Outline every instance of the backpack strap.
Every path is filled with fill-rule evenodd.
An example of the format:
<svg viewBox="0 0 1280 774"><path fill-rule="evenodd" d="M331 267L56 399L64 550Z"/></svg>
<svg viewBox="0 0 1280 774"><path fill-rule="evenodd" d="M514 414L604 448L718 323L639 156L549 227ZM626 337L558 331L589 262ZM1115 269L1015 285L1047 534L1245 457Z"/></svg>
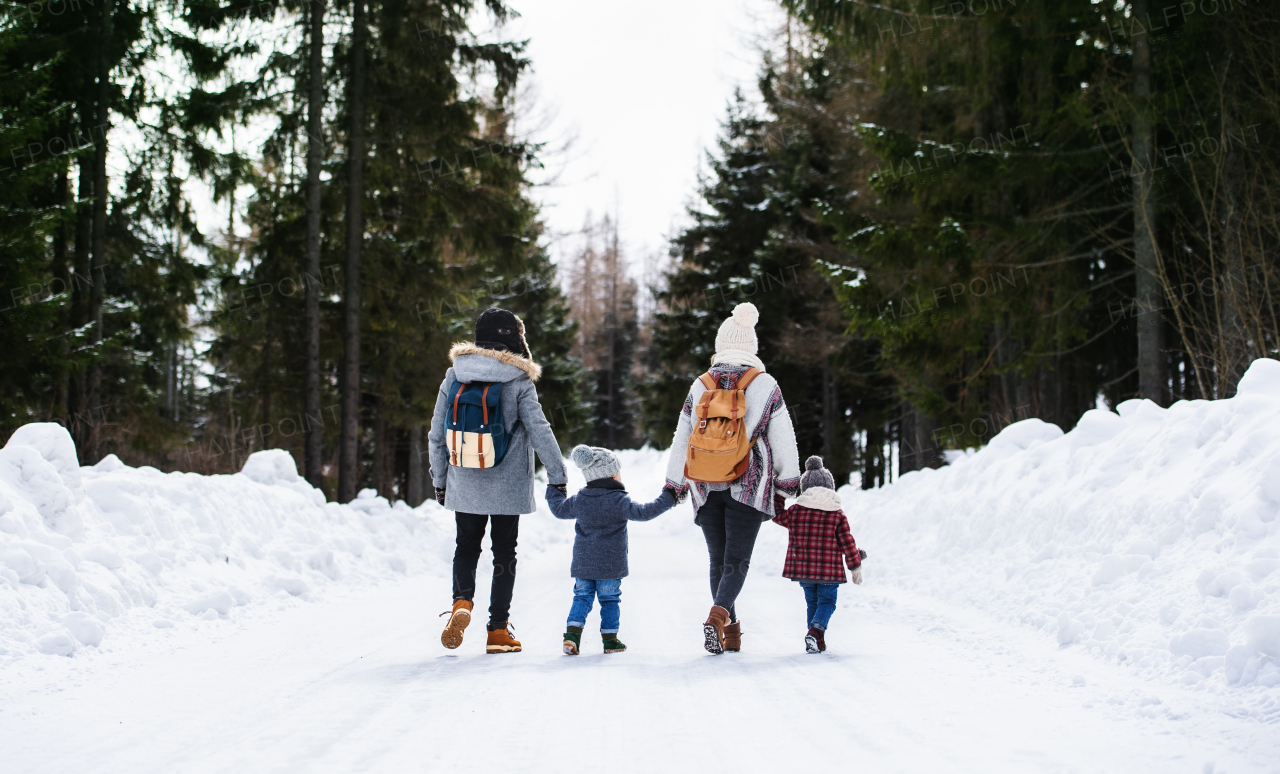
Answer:
<svg viewBox="0 0 1280 774"><path fill-rule="evenodd" d="M706 390L695 408L695 416L699 421L698 428L700 433L704 435L709 411L709 404L716 390Z"/></svg>
<svg viewBox="0 0 1280 774"><path fill-rule="evenodd" d="M483 412L483 426L488 426L489 422L487 407L487 394L492 384L487 382L482 393L482 397L481 404ZM485 468L485 460L483 444L484 433L478 433L477 436L479 463L482 472Z"/></svg>
<svg viewBox="0 0 1280 774"><path fill-rule="evenodd" d="M749 385L762 371L756 367L751 367L740 376L735 386L737 390L745 390Z"/></svg>
<svg viewBox="0 0 1280 774"><path fill-rule="evenodd" d="M706 422L709 411L709 404L718 386L709 371L698 378L703 384L706 389L694 408L694 416L700 421L697 428L700 434L705 434Z"/></svg>
<svg viewBox="0 0 1280 774"><path fill-rule="evenodd" d="M459 465L459 438L460 432L456 431L450 431L449 434L451 442L450 450L451 454L451 462L455 467ZM459 399L461 394L466 388L465 384L459 383L453 403L452 412L452 424L457 425L457 414Z"/></svg>
<svg viewBox="0 0 1280 774"><path fill-rule="evenodd" d="M461 394L469 385L460 383L460 385L455 395L452 411L452 421L455 425L458 420L457 416L458 412L458 405Z"/></svg>

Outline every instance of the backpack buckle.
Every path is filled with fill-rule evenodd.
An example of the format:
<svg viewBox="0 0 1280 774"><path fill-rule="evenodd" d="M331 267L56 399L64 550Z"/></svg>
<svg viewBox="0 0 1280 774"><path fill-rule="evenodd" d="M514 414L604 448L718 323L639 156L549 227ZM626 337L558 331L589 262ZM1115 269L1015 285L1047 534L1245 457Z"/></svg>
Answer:
<svg viewBox="0 0 1280 774"><path fill-rule="evenodd" d="M707 421L704 419L705 420L701 420L699 425L699 429L705 429L706 425L707 425Z"/></svg>

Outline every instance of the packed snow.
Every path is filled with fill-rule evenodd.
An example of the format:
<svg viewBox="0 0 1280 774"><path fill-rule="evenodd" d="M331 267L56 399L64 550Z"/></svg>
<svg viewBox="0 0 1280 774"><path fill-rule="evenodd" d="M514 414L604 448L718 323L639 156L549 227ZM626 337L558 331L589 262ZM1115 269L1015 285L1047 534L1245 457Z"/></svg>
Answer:
<svg viewBox="0 0 1280 774"><path fill-rule="evenodd" d="M892 486L870 491L843 490L856 537L876 554L878 581L1039 629L1064 647L1085 649L1155 682L1174 680L1197 689L1224 711L1280 722L1280 491L1280 361L1258 360L1247 371L1234 398L1216 401L1180 401L1166 410L1149 401L1131 400L1117 406L1119 414L1099 409L1088 411L1070 433L1033 418L1006 427L988 446L941 469L909 473Z"/></svg>
<svg viewBox="0 0 1280 774"><path fill-rule="evenodd" d="M74 656L86 649L109 648L117 630L169 629L229 617L237 607L307 599L331 585L366 586L411 572L437 571L450 555L450 536L435 522L416 514L400 501L393 506L367 489L350 505L327 504L322 494L301 479L291 456L281 449L253 453L237 476L210 476L127 467L112 454L93 467L78 467L72 439L60 424L30 424L19 429L0 452L0 663L37 655Z"/></svg>
<svg viewBox="0 0 1280 774"><path fill-rule="evenodd" d="M1280 728L1280 362L1256 361L1232 400L1181 402L1166 410L1140 400L1089 412L1069 434L1035 419L1015 423L981 449L878 490L841 489L855 537L869 553L862 587L844 586L824 656L804 655L801 591L780 577L787 533L765 524L739 608L744 618L744 653L711 658L701 651L700 623L708 608L704 549L688 503L650 523L632 525L632 575L623 585L623 655L562 657L558 642L571 597L567 566L574 528L540 509L520 522L520 574L512 616L524 654L483 656L483 627L474 624L459 652L440 648L437 613L448 608L453 516L430 501L415 510L365 492L348 506L324 502L280 449L254 453L239 474L215 477L128 467L114 457L80 468L69 435L57 424L25 425L0 449L0 744L9 760L27 770L388 770L485 767L474 751L488 748L521 770L559 767L585 736L610 740L588 748L615 769L644 771L683 761L695 769L713 737L733 741L720 760L745 772L788 765L817 731L830 745L807 749L807 760L831 766L853 761L891 771L1278 771ZM653 497L663 482L664 451L622 451L623 479L639 499ZM505 712L500 735L480 714ZM487 577L481 577L477 610L487 605ZM570 464L570 489L584 483Z"/></svg>

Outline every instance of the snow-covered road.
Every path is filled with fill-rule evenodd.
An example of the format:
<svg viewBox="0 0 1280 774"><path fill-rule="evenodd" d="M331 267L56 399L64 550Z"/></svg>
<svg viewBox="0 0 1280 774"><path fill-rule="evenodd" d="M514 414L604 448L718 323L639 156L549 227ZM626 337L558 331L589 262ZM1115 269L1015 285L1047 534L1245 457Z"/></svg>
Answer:
<svg viewBox="0 0 1280 774"><path fill-rule="evenodd" d="M459 651L440 647L438 613L449 605L447 578L417 577L256 616L209 622L210 628L178 632L163 642L124 643L98 660L47 658L0 676L0 769L13 772L536 771L822 771L830 769L894 772L1280 772L1280 741L1273 725L1233 718L1204 705L1206 693L1153 684L1078 650L1062 650L1037 631L989 621L909 593L876 587L873 551L864 587L844 586L824 656L803 653L803 602L799 589L770 571L754 570L740 603L745 651L713 658L702 651L700 626L707 608L704 548L682 510L632 529L632 577L624 582L622 632L629 652L604 657L589 621L584 657L561 656L559 638L570 599L569 542L553 545L523 561L512 616L524 653L485 656L482 626L474 624Z"/></svg>

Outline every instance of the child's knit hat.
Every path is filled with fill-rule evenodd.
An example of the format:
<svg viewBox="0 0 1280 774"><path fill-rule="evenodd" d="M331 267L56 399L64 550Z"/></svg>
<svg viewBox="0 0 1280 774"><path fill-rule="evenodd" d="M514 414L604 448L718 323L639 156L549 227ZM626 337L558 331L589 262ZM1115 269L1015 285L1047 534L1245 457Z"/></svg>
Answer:
<svg viewBox="0 0 1280 774"><path fill-rule="evenodd" d="M755 355L758 351L758 343L755 326L759 318L759 312L751 302L744 302L737 305L733 311L732 315L721 324L715 342L715 348L717 353L729 350L740 350Z"/></svg>
<svg viewBox="0 0 1280 774"><path fill-rule="evenodd" d="M813 487L823 487L828 489L835 490L835 482L833 474L823 467L823 460L821 456L814 455L807 459L805 465L805 471L802 475L800 481L801 491L803 492Z"/></svg>
<svg viewBox="0 0 1280 774"><path fill-rule="evenodd" d="M620 463L616 455L608 449L583 445L579 445L573 449L571 457L573 462L582 470L585 478L589 482L600 479L611 478L620 472Z"/></svg>

